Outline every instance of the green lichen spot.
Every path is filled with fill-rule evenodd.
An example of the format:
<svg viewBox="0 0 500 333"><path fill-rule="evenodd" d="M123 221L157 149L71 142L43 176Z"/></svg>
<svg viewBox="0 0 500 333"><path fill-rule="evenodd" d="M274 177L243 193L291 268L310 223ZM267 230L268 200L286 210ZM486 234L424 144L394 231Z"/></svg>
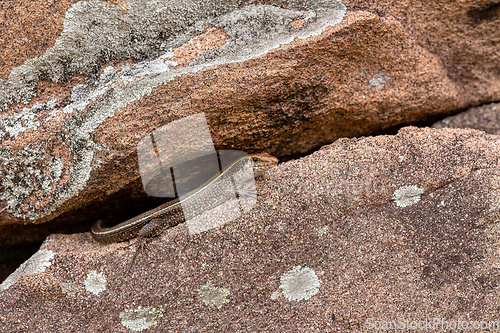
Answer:
<svg viewBox="0 0 500 333"><path fill-rule="evenodd" d="M317 232L318 232L318 236L322 236L327 233L327 232L329 228L329 226L326 226L319 228Z"/></svg>
<svg viewBox="0 0 500 333"><path fill-rule="evenodd" d="M157 325L157 319L163 316L164 310L161 306L159 309L151 308L143 308L139 306L137 309L126 309L119 314L121 321L122 325L133 331L141 331Z"/></svg>
<svg viewBox="0 0 500 333"><path fill-rule="evenodd" d="M204 285L199 288L198 291L199 296L203 299L205 306L214 306L219 309L225 304L229 302L229 301L226 297L230 295L229 290L213 286L210 281Z"/></svg>

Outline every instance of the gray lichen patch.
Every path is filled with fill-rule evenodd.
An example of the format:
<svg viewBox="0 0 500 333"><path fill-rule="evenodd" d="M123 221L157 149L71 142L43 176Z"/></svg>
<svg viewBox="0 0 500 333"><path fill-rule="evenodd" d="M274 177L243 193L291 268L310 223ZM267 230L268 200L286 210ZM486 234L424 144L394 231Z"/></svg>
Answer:
<svg viewBox="0 0 500 333"><path fill-rule="evenodd" d="M26 261L22 264L0 285L0 291L4 290L8 288L12 285L16 283L22 276L26 275L30 275L44 272L46 268L51 265L51 260L55 254L53 251L49 250L41 249L32 256Z"/></svg>
<svg viewBox="0 0 500 333"><path fill-rule="evenodd" d="M87 277L84 282L85 288L87 291L97 295L101 292L105 290L106 290L106 285L107 281L103 273L95 271L91 271L87 276Z"/></svg>
<svg viewBox="0 0 500 333"><path fill-rule="evenodd" d="M150 84L162 84L150 76L160 73L166 73L175 62L165 60L170 54L166 54L156 59L131 66L126 66L114 71L110 69L103 72L94 87L90 89L83 85L75 85L72 94L72 102L61 111L67 119L61 122L61 128L55 136L59 141L59 151L64 151L66 165L60 157L52 155L52 151L48 148L54 139L53 135L49 136L43 141L39 141L34 148L30 145L15 152L9 147L0 148L0 162L4 163L4 168L0 169L2 191L0 195L0 199L7 201L8 211L15 216L35 220L50 214L65 202L78 194L86 185L89 178L95 153L102 149L90 136L105 120L115 115L115 110L126 106L152 90ZM27 128L26 124L16 125L31 109L22 111L11 116L4 116L0 123L0 130L6 138L13 139ZM45 123L48 118L56 116L61 110L55 108L55 102L51 101L42 108L54 107L44 115L37 113L29 113L29 124ZM62 180L61 175L66 172L69 176ZM173 76L166 75L168 81Z"/></svg>
<svg viewBox="0 0 500 333"><path fill-rule="evenodd" d="M91 0L77 2L67 12L63 24L63 31L54 44L40 57L28 60L22 65L13 69L7 80L0 80L0 111L13 103L19 102L28 103L35 94L36 85L40 79L48 79L55 82L64 82L67 76L79 74L92 78L96 76L101 63L114 59L127 59L144 60L154 58L168 50L181 45L200 32L203 24L207 22L225 27L233 38L220 54L235 59L250 58L264 52L296 37L303 38L320 33L326 26L336 24L342 20L346 7L340 0L318 1L287 1L287 10L276 7L283 2L274 0L269 3L275 6L263 5L252 5L237 9L245 2L233 0L206 1L190 0L181 3L156 0L128 0L127 11L105 1ZM302 18L311 23L304 29L296 29L293 34L289 23L298 18ZM302 9L313 11L315 15L303 15ZM219 63L227 62L228 59L220 59ZM213 53L209 58L214 58Z"/></svg>
<svg viewBox="0 0 500 333"><path fill-rule="evenodd" d="M282 221L276 223L277 228L279 231L283 231L285 229L286 225L286 223Z"/></svg>
<svg viewBox="0 0 500 333"><path fill-rule="evenodd" d="M385 83L386 83L390 80L390 76L389 76L383 72L375 74L370 80L369 83L377 89L375 90L378 90L382 89Z"/></svg>
<svg viewBox="0 0 500 333"><path fill-rule="evenodd" d="M142 331L153 326L157 326L157 319L163 317L164 310L160 307L159 309L153 308L143 308L139 306L137 309L126 309L119 314L119 318L121 319L121 324L127 328L133 331Z"/></svg>
<svg viewBox="0 0 500 333"><path fill-rule="evenodd" d="M29 145L20 149L15 153L11 153L11 147L7 146L0 150L0 162L2 165L0 172L0 184L2 191L0 194L0 199L6 201L8 209L13 215L22 217L35 218L39 215L36 213L44 208L42 208L50 199L50 194L61 179L64 168L64 163L59 157L48 154L47 151L46 143L39 143L35 146Z"/></svg>
<svg viewBox="0 0 500 333"><path fill-rule="evenodd" d="M63 31L52 46L40 57L28 60L22 65L13 69L6 81L0 80L0 107L4 108L9 104L20 102L27 103L35 94L35 88L38 81L43 78L56 82L64 82L67 75L80 74L91 77L97 73L100 63L114 59L149 59L158 56L160 52L182 44L196 33L195 23L203 18L226 13L237 8L240 2L234 0L210 1L185 1L181 3L156 0L130 0L127 12L105 1L93 0L76 2L67 12L63 24Z"/></svg>
<svg viewBox="0 0 500 333"><path fill-rule="evenodd" d="M207 51L202 54L199 63L213 62L217 64L222 63L242 61L256 57L282 45L290 43L296 38L305 38L318 35L327 27L340 23L346 11L345 5L339 0L318 2L312 1L299 2L295 1L287 2L287 9L269 5L250 5L222 16L207 21L216 26L223 28L230 38L223 46L212 51ZM292 23L300 19L307 23L302 29L295 29Z"/></svg>
<svg viewBox="0 0 500 333"><path fill-rule="evenodd" d="M283 291L283 294L286 299L290 301L296 301L307 300L318 293L320 285L320 281L317 276L314 270L307 267L295 266L293 269L283 274L280 279L280 287Z"/></svg>
<svg viewBox="0 0 500 333"><path fill-rule="evenodd" d="M420 197L423 192L424 194L424 189L418 187L413 185L401 187L394 192L393 199L397 206L402 208L410 206L420 201Z"/></svg>
<svg viewBox="0 0 500 333"><path fill-rule="evenodd" d="M209 280L205 285L201 286L198 290L198 294L202 299L206 306L213 306L219 309L225 304L230 302L226 297L230 295L230 291L227 289L213 286Z"/></svg>

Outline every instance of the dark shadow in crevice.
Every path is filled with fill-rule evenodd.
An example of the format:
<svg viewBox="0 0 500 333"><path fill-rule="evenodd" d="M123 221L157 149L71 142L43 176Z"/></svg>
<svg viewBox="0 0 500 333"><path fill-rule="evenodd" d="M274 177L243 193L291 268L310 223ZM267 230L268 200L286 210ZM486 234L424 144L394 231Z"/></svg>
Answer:
<svg viewBox="0 0 500 333"><path fill-rule="evenodd" d="M430 127L435 123L448 117L452 115L458 114L468 109L467 108L456 111L447 113L442 113L438 115L428 115L425 120L421 120L417 121L400 123L400 124L388 127L381 128L373 131L372 133L364 135L363 136L395 135L396 135L401 128L409 126L422 127ZM292 154L280 157L280 163L304 157L313 153L318 150L325 145L322 144L307 151L303 153Z"/></svg>

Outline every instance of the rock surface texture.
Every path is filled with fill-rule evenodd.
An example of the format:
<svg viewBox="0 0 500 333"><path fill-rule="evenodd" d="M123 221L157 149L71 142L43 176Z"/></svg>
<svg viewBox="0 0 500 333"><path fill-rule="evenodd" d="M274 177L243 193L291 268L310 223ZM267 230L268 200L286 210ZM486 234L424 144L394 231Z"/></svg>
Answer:
<svg viewBox="0 0 500 333"><path fill-rule="evenodd" d="M217 229L190 236L184 223L151 240L127 275L126 270L136 247L126 243L103 245L96 243L88 233L50 236L39 251L0 286L0 332L89 332L176 331L183 327L193 331L299 331L363 331L379 322L402 318L411 322L436 318L466 321L473 325L498 319L500 269L500 138L477 130L447 129L420 129L410 127L401 129L398 135L339 140L306 157L281 164L257 181L258 199L256 207L246 215ZM438 326L427 331L444 331Z"/></svg>
<svg viewBox="0 0 500 333"><path fill-rule="evenodd" d="M498 56L499 7L483 1L429 3L425 1L406 3L327 0L323 1L270 1L260 4L231 1L187 1L178 6L165 1L124 0L107 2L98 0L49 2L39 0L1 6L3 55L1 60L0 103L0 205L0 224L37 224L49 221L66 212L91 205L96 199L105 199L139 177L135 152L140 139L161 125L201 112L205 113L217 149L234 148L249 152L266 151L279 157L307 152L340 137L365 135L388 127L500 99Z"/></svg>
<svg viewBox="0 0 500 333"><path fill-rule="evenodd" d="M491 134L500 135L500 103L493 103L473 108L453 116L448 117L440 121L436 122L433 126L435 128L471 128L481 130Z"/></svg>
<svg viewBox="0 0 500 333"><path fill-rule="evenodd" d="M21 0L0 2L0 252L0 276L8 246L45 241L41 248L0 285L0 332L263 331L346 331L385 330L383 325L395 320L409 330L429 319L425 331L461 330L449 321L484 330L500 330L500 212L499 123L500 77L500 4L486 0L456 1L266 0L262 1L208 0L165 1L161 0ZM136 151L140 141L161 127L194 115L205 117L210 144L219 151L266 152L288 160L257 181L258 202L254 209L225 225L192 235L186 222L149 241L131 266L138 245L132 241L107 245L97 244L88 233L74 233L80 223L88 225L104 215L122 221L109 207L116 206L120 213L135 205L144 198ZM344 138L370 135L418 121L430 121L473 107L467 112L446 118L430 128L403 127L397 134L349 139Z"/></svg>

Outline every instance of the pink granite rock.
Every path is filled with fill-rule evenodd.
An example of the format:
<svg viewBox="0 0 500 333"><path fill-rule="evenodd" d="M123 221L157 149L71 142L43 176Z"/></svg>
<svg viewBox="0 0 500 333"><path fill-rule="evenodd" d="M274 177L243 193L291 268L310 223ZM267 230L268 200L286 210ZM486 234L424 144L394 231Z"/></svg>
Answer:
<svg viewBox="0 0 500 333"><path fill-rule="evenodd" d="M0 331L16 332L89 331L127 332L157 325L157 331L180 330L297 330L301 331L364 330L376 322L394 319L423 320L429 316L446 320L469 320L471 325L494 319L498 311L498 137L477 131L404 128L398 135L355 139L336 139L367 134L500 100L498 53L500 5L486 1L344 1L195 1L173 2L141 0L21 1L0 3L0 248L39 241L51 232L74 232L77 224L103 217L115 204L120 212L137 204L138 192L142 192L136 151L139 140L164 125L202 112L206 117L215 147L220 150L266 151L280 157L303 155L330 143L318 152L282 165L258 182L259 204L251 213L218 229L188 237L184 224L151 241L127 275L126 271L136 246L96 244L88 234L51 235L39 251L0 286ZM436 127L472 127L495 133L496 103L439 122ZM126 204L118 194L131 196Z"/></svg>
<svg viewBox="0 0 500 333"><path fill-rule="evenodd" d="M187 2L182 6L157 1L92 1L75 2L32 1L3 6L1 41L4 46L1 66L0 97L0 160L0 210L0 225L37 224L49 221L64 213L87 207L86 215L98 198L103 200L139 178L135 152L138 141L157 127L186 116L202 112L206 114L215 145L219 149L234 148L250 152L263 150L281 157L311 151L340 137L364 135L392 126L498 99L500 91L495 42L498 37L498 7L479 1L461 3L451 2L407 4L328 1L287 2L269 1L267 5L226 1Z"/></svg>
<svg viewBox="0 0 500 333"><path fill-rule="evenodd" d="M257 182L258 202L254 209L235 221L201 234L189 235L184 223L151 240L127 275L126 271L136 248L126 243L104 245L96 243L88 233L50 236L38 252L0 286L0 330L8 332L89 332L244 331L297 331L306 332L383 330L383 326L399 320L407 327L428 321L427 331L445 331L453 321L498 329L498 308L500 304L498 289L500 257L499 137L475 130L447 129L420 129L410 127L401 129L398 135L339 140L306 157L281 164Z"/></svg>
<svg viewBox="0 0 500 333"><path fill-rule="evenodd" d="M500 135L500 103L493 103L469 109L464 112L446 118L433 124L433 128L471 128L485 131L486 133Z"/></svg>

